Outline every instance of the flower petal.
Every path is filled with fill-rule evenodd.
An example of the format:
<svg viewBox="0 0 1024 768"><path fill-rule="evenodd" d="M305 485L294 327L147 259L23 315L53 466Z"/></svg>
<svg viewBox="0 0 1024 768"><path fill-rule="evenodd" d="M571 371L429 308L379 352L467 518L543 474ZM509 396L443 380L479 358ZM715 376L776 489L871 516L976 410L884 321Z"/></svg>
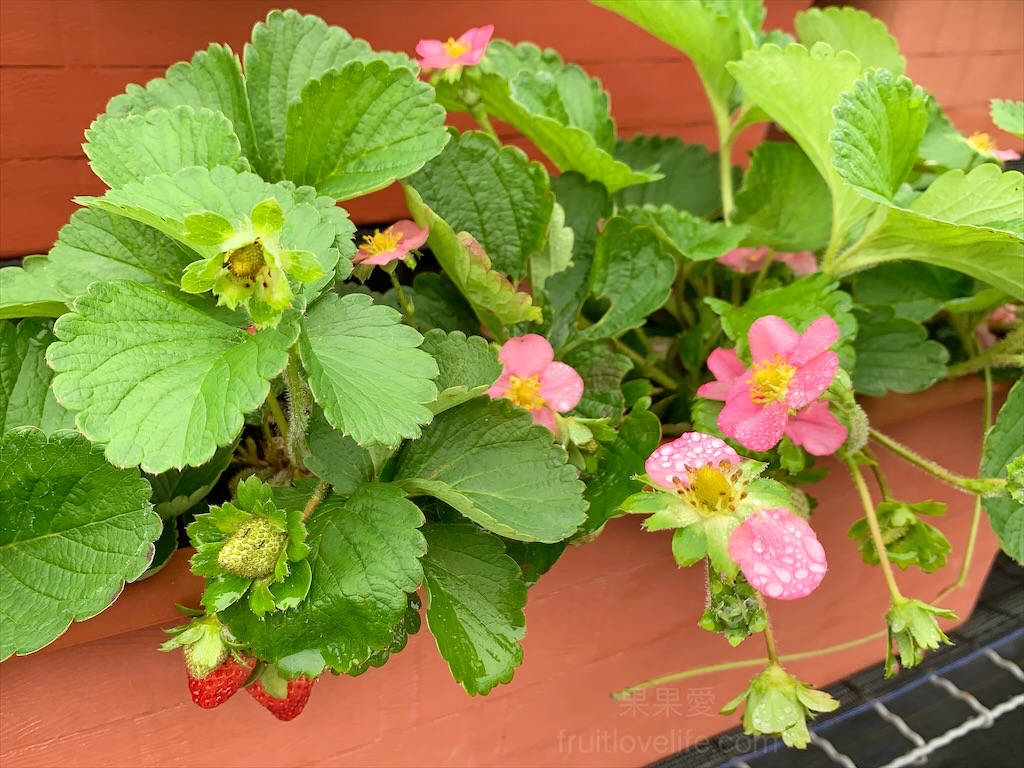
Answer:
<svg viewBox="0 0 1024 768"><path fill-rule="evenodd" d="M487 391L488 396L494 399L505 397L510 389L510 373L505 369L497 380Z"/></svg>
<svg viewBox="0 0 1024 768"><path fill-rule="evenodd" d="M702 385L696 390L696 394L707 399L722 401L726 400L734 385L734 382L716 381L712 381Z"/></svg>
<svg viewBox="0 0 1024 768"><path fill-rule="evenodd" d="M427 239L429 233L429 229L424 227L419 227L414 221L408 220L399 220L390 228L394 231L402 235L398 249L404 253L417 249L423 246Z"/></svg>
<svg viewBox="0 0 1024 768"><path fill-rule="evenodd" d="M732 465L739 463L742 459L726 442L714 436L697 432L685 433L678 438L661 446L652 453L645 465L645 470L651 480L661 487L672 490L679 485L687 487L687 470L725 461Z"/></svg>
<svg viewBox="0 0 1024 768"><path fill-rule="evenodd" d="M826 351L799 367L787 386L786 397L786 403L791 408L801 408L818 399L828 388L835 377L838 366L838 357L836 353L830 351Z"/></svg>
<svg viewBox="0 0 1024 768"><path fill-rule="evenodd" d="M789 266L797 275L805 275L814 273L818 271L818 263L812 251L798 251L800 252L782 253L777 253L775 258Z"/></svg>
<svg viewBox="0 0 1024 768"><path fill-rule="evenodd" d="M428 57L435 56L439 54L445 53L444 42L440 40L430 39L423 39L418 42L415 48L416 53L422 57Z"/></svg>
<svg viewBox="0 0 1024 768"><path fill-rule="evenodd" d="M824 551L808 523L785 508L763 509L749 516L732 534L729 545L730 556L737 562L748 582L761 593L772 598L787 600L804 597L818 587L827 570L827 560Z"/></svg>
<svg viewBox="0 0 1024 768"><path fill-rule="evenodd" d="M500 359L508 373L520 377L539 376L553 360L554 352L549 342L542 336L535 334L527 334L522 336L510 338L502 347L499 354Z"/></svg>
<svg viewBox="0 0 1024 768"><path fill-rule="evenodd" d="M827 404L819 401L815 402L792 416L786 429L786 434L796 445L801 446L814 456L830 455L836 452L847 439L848 431L831 412Z"/></svg>
<svg viewBox="0 0 1024 768"><path fill-rule="evenodd" d="M801 337L787 322L778 316L769 315L758 318L751 326L748 332L748 341L753 361L757 362L773 359L776 354L784 358L799 344Z"/></svg>
<svg viewBox="0 0 1024 768"><path fill-rule="evenodd" d="M755 451L766 451L777 445L782 438L788 419L788 409L785 403L777 401L764 406L751 402L749 385L742 383L735 386L718 417L718 426L726 436L735 439L748 449Z"/></svg>
<svg viewBox="0 0 1024 768"><path fill-rule="evenodd" d="M494 29L494 25L486 25L479 28L471 28L459 39L465 42L470 48L469 52L458 57L457 62L461 64L470 65L475 65L479 63L485 53L487 45L493 33Z"/></svg>
<svg viewBox="0 0 1024 768"><path fill-rule="evenodd" d="M383 266L404 256L405 252L400 247L390 250L376 253L372 253L362 248L358 249L356 254L353 259L353 263L379 266Z"/></svg>
<svg viewBox="0 0 1024 768"><path fill-rule="evenodd" d="M548 428L552 433L556 433L557 427L555 413L549 408L544 407L530 411L532 415L535 423L542 425Z"/></svg>
<svg viewBox="0 0 1024 768"><path fill-rule="evenodd" d="M718 380L732 384L746 372L746 367L739 358L735 349L726 349L719 347L712 351L709 356L707 362L708 367Z"/></svg>
<svg viewBox="0 0 1024 768"><path fill-rule="evenodd" d="M839 327L831 316L825 315L815 320L801 336L799 342L788 356L789 362L798 366L802 365L825 351L839 339Z"/></svg>
<svg viewBox="0 0 1024 768"><path fill-rule="evenodd" d="M584 381L575 369L567 364L556 361L546 366L540 376L540 385L539 394L552 409L558 412L563 413L570 411L580 402L584 389Z"/></svg>
<svg viewBox="0 0 1024 768"><path fill-rule="evenodd" d="M744 273L750 273L760 270L768 249L763 246L754 248L739 248L731 250L722 256L718 257L717 262L737 272Z"/></svg>

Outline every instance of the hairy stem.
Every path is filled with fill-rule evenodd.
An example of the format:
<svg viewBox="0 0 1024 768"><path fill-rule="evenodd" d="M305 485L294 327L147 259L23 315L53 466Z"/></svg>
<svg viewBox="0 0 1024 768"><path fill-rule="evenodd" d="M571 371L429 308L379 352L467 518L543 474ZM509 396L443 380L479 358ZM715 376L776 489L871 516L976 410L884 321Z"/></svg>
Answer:
<svg viewBox="0 0 1024 768"><path fill-rule="evenodd" d="M303 511L302 518L302 523L306 523L323 499L329 487L328 483L321 481L310 498Z"/></svg>
<svg viewBox="0 0 1024 768"><path fill-rule="evenodd" d="M294 349L290 353L286 376L286 382L289 398L289 430L286 446L289 459L294 468L301 468L305 458L309 455L306 434L308 428L311 404L311 393L301 371L298 355Z"/></svg>
<svg viewBox="0 0 1024 768"><path fill-rule="evenodd" d="M977 354L965 360L947 368L947 377L951 378L979 371L991 365L997 365L1001 367L1009 367L1014 364L1020 365L1021 356L1020 351L1021 347L1024 342L1024 325L1020 325L1004 338Z"/></svg>
<svg viewBox="0 0 1024 768"><path fill-rule="evenodd" d="M393 286L406 323L411 326L413 325L414 311L414 307L406 295L402 286L393 270L387 272Z"/></svg>
<svg viewBox="0 0 1024 768"><path fill-rule="evenodd" d="M875 509L859 466L851 458L846 458L845 462L850 472L862 503L874 545L876 549L893 604L904 601L896 582L881 533Z"/></svg>
<svg viewBox="0 0 1024 768"><path fill-rule="evenodd" d="M779 660L775 640L772 628L771 620L765 600L763 596L760 592L755 592L757 601L766 618L766 624L763 633L766 646L766 651L769 663L779 665Z"/></svg>
<svg viewBox="0 0 1024 768"><path fill-rule="evenodd" d="M282 437L287 446L289 432L288 423L284 415L273 389L272 388L267 400L267 403L278 430Z"/></svg>
<svg viewBox="0 0 1024 768"><path fill-rule="evenodd" d="M959 475L918 454L914 451L874 428L869 427L869 436L878 443L907 461L957 489L971 494L986 495L1000 492L1006 486L1006 481L999 478L971 478Z"/></svg>
<svg viewBox="0 0 1024 768"><path fill-rule="evenodd" d="M864 448L861 452L868 458L872 460L870 468L874 476L880 492L883 502L893 498L890 489L880 466L868 449Z"/></svg>
<svg viewBox="0 0 1024 768"><path fill-rule="evenodd" d="M664 675L624 689L612 694L613 699L625 699L642 690L664 684L683 680L711 673L751 667L764 667L766 659L762 657L747 659L701 667ZM779 656L777 661L781 664L820 657L853 648L886 636L886 631L880 631L849 641L824 648Z"/></svg>

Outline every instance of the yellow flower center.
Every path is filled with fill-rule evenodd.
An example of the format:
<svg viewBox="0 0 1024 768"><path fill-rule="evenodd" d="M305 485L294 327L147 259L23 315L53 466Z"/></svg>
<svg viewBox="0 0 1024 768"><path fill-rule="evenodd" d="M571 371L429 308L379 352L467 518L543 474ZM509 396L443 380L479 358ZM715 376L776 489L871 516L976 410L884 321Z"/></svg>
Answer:
<svg viewBox="0 0 1024 768"><path fill-rule="evenodd" d="M403 237L402 232L395 232L393 225L382 231L376 229L373 235L367 235L363 236L363 244L359 249L372 255L388 252L395 250Z"/></svg>
<svg viewBox="0 0 1024 768"><path fill-rule="evenodd" d="M536 410L544 406L546 401L540 394L541 384L537 375L524 378L512 375L509 380L509 388L507 396L513 404L529 410Z"/></svg>
<svg viewBox="0 0 1024 768"><path fill-rule="evenodd" d="M730 498L732 489L729 480L722 471L715 467L708 465L695 470L690 470L688 474L689 488L692 497L700 508L710 511L718 511Z"/></svg>
<svg viewBox="0 0 1024 768"><path fill-rule="evenodd" d="M996 145L988 133L973 133L967 140L968 144L980 153L990 153L996 149Z"/></svg>
<svg viewBox="0 0 1024 768"><path fill-rule="evenodd" d="M233 276L246 280L253 280L266 265L264 250L258 239L248 244L230 252L225 262L225 266Z"/></svg>
<svg viewBox="0 0 1024 768"><path fill-rule="evenodd" d="M450 37L443 45L445 51L450 57L455 58L470 52L472 47L462 38L456 40Z"/></svg>
<svg viewBox="0 0 1024 768"><path fill-rule="evenodd" d="M751 387L751 399L754 404L765 404L784 400L790 382L796 371L795 367L788 363L777 353L771 361L765 360L752 365L752 376L746 381Z"/></svg>

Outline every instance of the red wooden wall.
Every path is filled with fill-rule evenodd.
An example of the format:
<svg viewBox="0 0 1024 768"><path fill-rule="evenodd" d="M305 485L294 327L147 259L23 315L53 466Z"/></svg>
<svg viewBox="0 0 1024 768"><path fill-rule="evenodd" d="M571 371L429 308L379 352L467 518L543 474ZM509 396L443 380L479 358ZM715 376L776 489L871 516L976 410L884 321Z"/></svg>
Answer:
<svg viewBox="0 0 1024 768"><path fill-rule="evenodd" d="M288 5L277 0L3 0L0 4L0 258L47 251L74 208L73 195L102 193L102 184L91 174L80 146L86 126L128 82L145 82L213 41L224 42L240 52L253 27L271 8ZM610 96L621 133L654 132L679 135L690 141L713 143L710 116L691 65L671 49L617 16L580 0L343 0L293 0L300 11L317 14L382 48L412 52L418 39L455 36L468 27L494 22L497 36L552 46L602 80ZM883 18L901 40L912 78L936 92L961 130L990 130L986 103L991 96L1020 99L1024 90L1024 62L1019 39L1024 25L1024 3L1019 0L858 0L856 4ZM350 205L354 218L364 222L384 221L403 213L401 196L387 191ZM789 28L794 14L812 0L767 0L770 26ZM759 135L751 130L738 150L742 153ZM1003 134L998 140L1011 147L1013 142Z"/></svg>

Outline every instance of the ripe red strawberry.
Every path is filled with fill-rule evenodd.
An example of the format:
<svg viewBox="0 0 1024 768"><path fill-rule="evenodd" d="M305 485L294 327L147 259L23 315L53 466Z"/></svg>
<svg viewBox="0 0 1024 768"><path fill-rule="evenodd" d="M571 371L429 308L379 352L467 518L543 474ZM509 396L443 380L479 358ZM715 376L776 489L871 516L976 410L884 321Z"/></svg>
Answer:
<svg viewBox="0 0 1024 768"><path fill-rule="evenodd" d="M193 702L203 708L212 709L225 702L241 688L251 673L255 660L250 658L240 657L242 662L229 655L217 668L205 677L197 678L188 673L188 686Z"/></svg>
<svg viewBox="0 0 1024 768"><path fill-rule="evenodd" d="M312 687L318 678L309 678L301 676L293 680L287 681L287 692L285 698L279 698L269 694L264 687L262 678L258 680L247 688L251 696L280 720L289 721L298 716L303 710L309 699Z"/></svg>

